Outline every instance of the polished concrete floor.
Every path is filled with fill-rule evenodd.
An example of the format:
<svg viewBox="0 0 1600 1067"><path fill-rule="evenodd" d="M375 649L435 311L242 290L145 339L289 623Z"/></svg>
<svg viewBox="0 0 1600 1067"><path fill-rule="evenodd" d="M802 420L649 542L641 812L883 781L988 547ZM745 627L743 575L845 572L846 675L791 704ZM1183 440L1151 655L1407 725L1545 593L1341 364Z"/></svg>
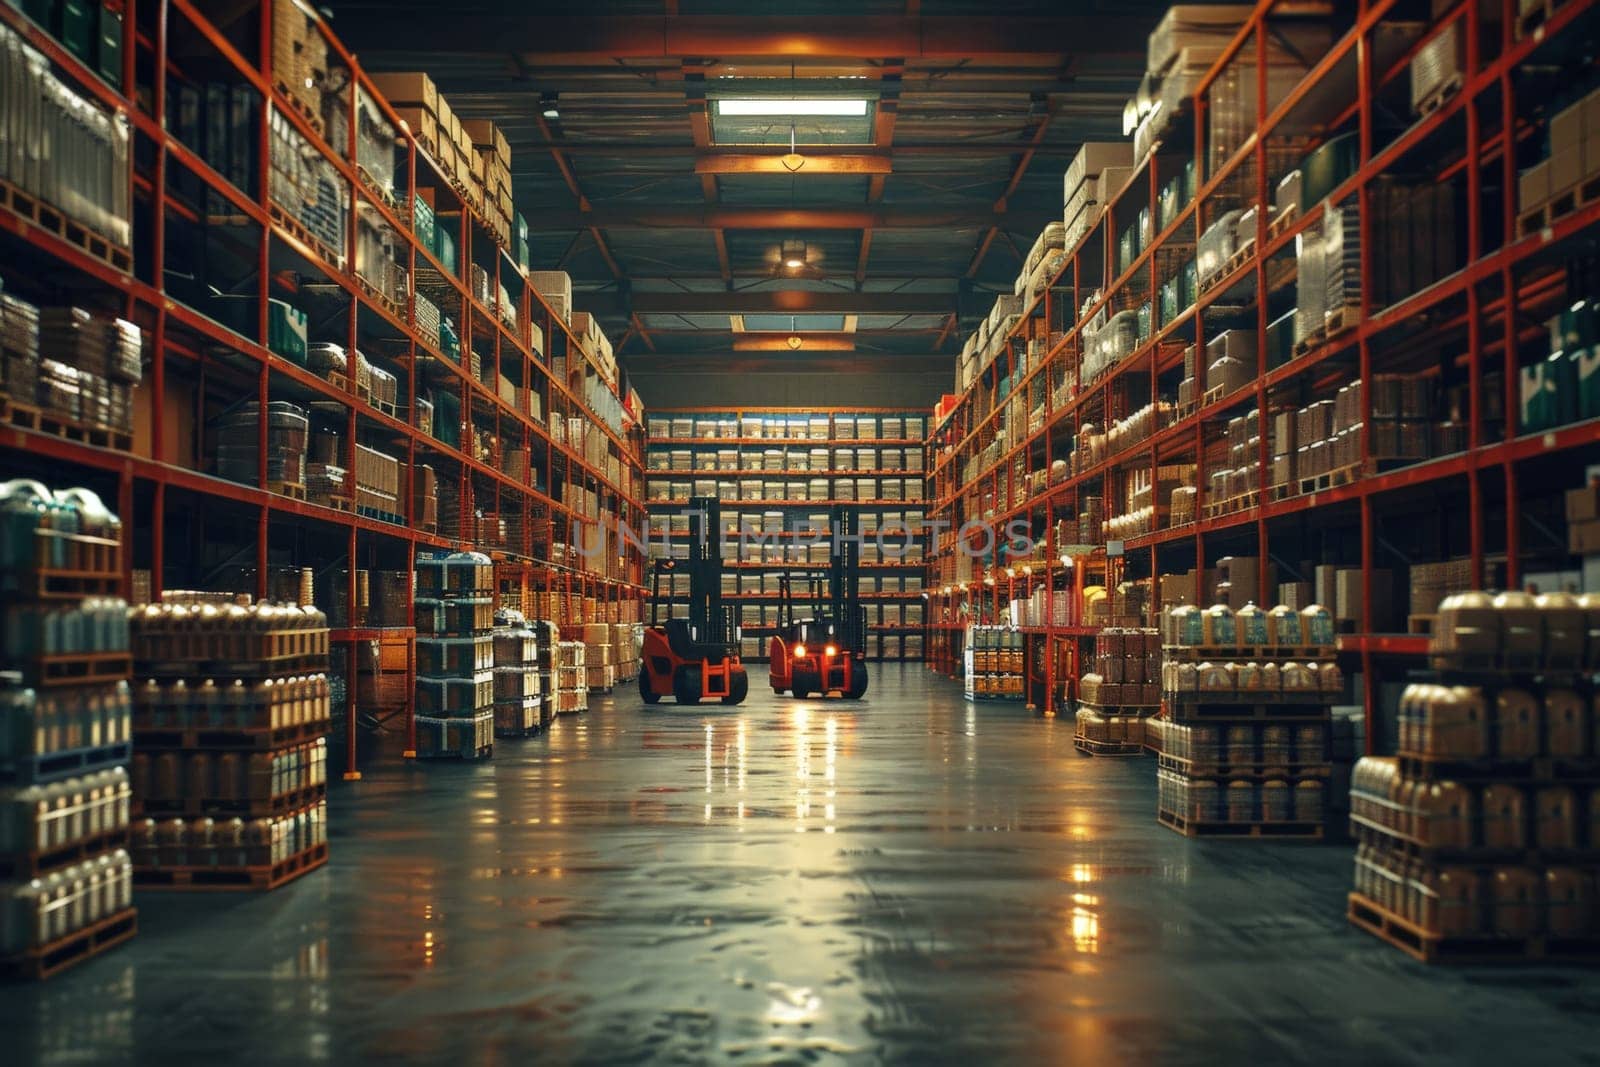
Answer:
<svg viewBox="0 0 1600 1067"><path fill-rule="evenodd" d="M915 667L886 666L864 704L781 701L759 686L743 709L642 709L632 693L603 701L539 739L501 745L492 764L385 766L332 795L333 858L328 868L266 897L141 896L141 933L131 945L47 984L0 992L0 1060L11 1063L447 1061L462 1064L594 1063L1248 1063L1599 1062L1600 976L1556 969L1430 970L1348 926L1342 915L1352 856L1348 846L1187 841L1156 825L1153 760L1094 761L1075 754L1067 720L1041 721L1010 705L965 705L955 687Z"/></svg>

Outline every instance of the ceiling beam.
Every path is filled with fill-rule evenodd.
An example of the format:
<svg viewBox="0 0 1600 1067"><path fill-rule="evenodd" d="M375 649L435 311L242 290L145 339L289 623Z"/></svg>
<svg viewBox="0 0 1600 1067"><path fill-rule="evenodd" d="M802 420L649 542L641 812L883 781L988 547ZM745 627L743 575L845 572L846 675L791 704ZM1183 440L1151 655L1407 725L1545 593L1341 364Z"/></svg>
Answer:
<svg viewBox="0 0 1600 1067"><path fill-rule="evenodd" d="M895 207L825 208L809 209L709 206L702 208L669 206L659 207L618 204L586 212L541 211L528 221L540 232L560 232L589 227L604 229L769 229L792 230L872 229L951 229L999 226L1006 221L1005 214L979 208Z"/></svg>
<svg viewBox="0 0 1600 1067"><path fill-rule="evenodd" d="M692 142L698 155L703 154L712 145L708 107L704 90L704 77L702 73L689 71L686 64L681 70L685 84L685 104L689 112ZM719 268L724 286L731 289L733 284L730 259L727 247L725 232L721 227L712 230ZM708 205L715 204L720 200L720 189L715 171L701 171L697 165L696 170L700 177L703 198Z"/></svg>
<svg viewBox="0 0 1600 1067"><path fill-rule="evenodd" d="M823 313L836 314L950 314L958 301L954 291L943 293L774 290L727 292L633 292L626 301L615 289L574 293L575 306L595 314L625 319L634 314L686 315Z"/></svg>
<svg viewBox="0 0 1600 1067"><path fill-rule="evenodd" d="M767 336L757 335L746 335L735 337L730 345L734 352L841 351L853 352L856 348L855 343L849 336L836 333L796 333L787 335L781 334Z"/></svg>
<svg viewBox="0 0 1600 1067"><path fill-rule="evenodd" d="M874 116L874 145L882 152L891 151L899 109L899 93L904 67L903 59L885 67L880 76L881 93L879 103ZM857 289L862 287L866 278L873 233L872 228L863 228L859 242L855 279ZM867 204L875 206L881 202L889 171L872 175L869 181Z"/></svg>
<svg viewBox="0 0 1600 1067"><path fill-rule="evenodd" d="M994 205L996 213L1002 214L1006 211L1009 199L1019 186L1045 135L1055 112L1052 105L1047 104L1039 118L1028 144L1014 166L1006 187ZM975 277L997 234L1000 230L1000 222L989 226L980 242L965 272L967 278Z"/></svg>
<svg viewBox="0 0 1600 1067"><path fill-rule="evenodd" d="M535 118L541 134L550 145L550 151L565 182L577 201L579 212L586 215L592 206L582 191L570 162L557 144L558 140L542 115ZM614 278L620 280L625 276L609 248L599 226L590 223L586 225L603 259Z"/></svg>
<svg viewBox="0 0 1600 1067"><path fill-rule="evenodd" d="M529 67L671 57L743 58L780 57L882 58L892 56L924 59L1016 55L1062 55L1081 50L1144 56L1150 18L1101 12L1041 17L947 16L847 16L828 18L764 15L711 16L705 15L553 15L538 11L535 4L522 14L473 13L470 18L444 4L409 11L401 18L387 4L339 11L339 34L360 51L416 51L421 44L436 52L503 53L510 42L527 42L529 47L518 54Z"/></svg>
<svg viewBox="0 0 1600 1067"><path fill-rule="evenodd" d="M694 171L699 175L748 174L800 175L821 174L872 175L875 182L881 182L881 176L892 173L892 160L884 155L822 155L803 153L804 162L797 168L792 170L785 165L784 157L777 155L731 155L715 154L701 156L695 160Z"/></svg>

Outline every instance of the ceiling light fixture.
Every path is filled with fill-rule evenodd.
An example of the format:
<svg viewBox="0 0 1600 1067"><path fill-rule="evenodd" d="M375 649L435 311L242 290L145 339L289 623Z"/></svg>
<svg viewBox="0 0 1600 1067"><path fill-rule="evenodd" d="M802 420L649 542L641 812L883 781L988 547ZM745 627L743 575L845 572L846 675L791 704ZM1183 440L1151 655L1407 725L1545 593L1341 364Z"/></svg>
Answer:
<svg viewBox="0 0 1600 1067"><path fill-rule="evenodd" d="M796 126L791 122L791 138L790 151L779 158L783 167L790 172L796 172L802 168L806 162L805 156L797 152L796 131Z"/></svg>
<svg viewBox="0 0 1600 1067"><path fill-rule="evenodd" d="M807 98L800 97L786 98L765 97L761 98L725 98L717 100L718 115L734 117L861 117L867 115L867 99Z"/></svg>
<svg viewBox="0 0 1600 1067"><path fill-rule="evenodd" d="M542 92L540 99L541 113L544 118L550 120L559 119L560 115L558 104L558 92Z"/></svg>
<svg viewBox="0 0 1600 1067"><path fill-rule="evenodd" d="M798 239L785 239L782 245L781 255L783 264L788 270L799 270L806 265L807 255L807 250L805 242Z"/></svg>

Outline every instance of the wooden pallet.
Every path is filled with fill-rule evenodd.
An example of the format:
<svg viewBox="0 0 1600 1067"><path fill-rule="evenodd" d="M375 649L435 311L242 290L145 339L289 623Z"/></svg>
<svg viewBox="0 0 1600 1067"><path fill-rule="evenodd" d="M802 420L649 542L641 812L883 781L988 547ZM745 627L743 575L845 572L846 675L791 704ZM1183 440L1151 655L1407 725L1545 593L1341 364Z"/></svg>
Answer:
<svg viewBox="0 0 1600 1067"><path fill-rule="evenodd" d="M1600 173L1587 177L1577 184L1555 195L1538 207L1522 212L1519 216L1518 235L1524 237L1534 234L1554 225L1556 221L1600 199Z"/></svg>
<svg viewBox="0 0 1600 1067"><path fill-rule="evenodd" d="M268 480L267 485L267 490L275 494L302 501L307 500L306 489L303 484L287 482L274 481Z"/></svg>
<svg viewBox="0 0 1600 1067"><path fill-rule="evenodd" d="M350 514L353 508L353 499L348 496L337 494L328 494L323 496L319 496L309 501L319 505Z"/></svg>
<svg viewBox="0 0 1600 1067"><path fill-rule="evenodd" d="M376 199L398 215L399 205L392 193L384 189L373 175L368 172L365 167L358 164L356 169L358 178L362 186L374 195Z"/></svg>
<svg viewBox="0 0 1600 1067"><path fill-rule="evenodd" d="M1257 661L1265 659L1283 659L1295 661L1332 660L1336 654L1333 646L1304 644L1300 645L1233 645L1163 646L1163 656L1168 660L1197 663L1223 661Z"/></svg>
<svg viewBox="0 0 1600 1067"><path fill-rule="evenodd" d="M42 850L0 856L0 880L15 881L27 881L41 877L99 855L128 845L128 833L125 828L93 835L74 842Z"/></svg>
<svg viewBox="0 0 1600 1067"><path fill-rule="evenodd" d="M1074 746L1085 755L1101 757L1117 757L1138 756L1144 753L1144 746L1138 742L1116 741L1104 741L1074 734Z"/></svg>
<svg viewBox="0 0 1600 1067"><path fill-rule="evenodd" d="M1357 463L1298 480L1299 495L1306 495L1312 493L1326 491L1356 482L1362 478L1366 469L1365 464Z"/></svg>
<svg viewBox="0 0 1600 1067"><path fill-rule="evenodd" d="M1325 338L1329 340L1355 328L1360 319L1360 307L1356 304L1346 304L1328 311L1325 317Z"/></svg>
<svg viewBox="0 0 1600 1067"><path fill-rule="evenodd" d="M1419 120L1424 119L1439 109L1462 88L1463 80L1462 75L1458 70L1415 105Z"/></svg>
<svg viewBox="0 0 1600 1067"><path fill-rule="evenodd" d="M1228 763L1224 762L1202 763L1186 758L1163 753L1159 757L1159 767L1192 777L1218 777L1241 778L1285 777L1294 778L1327 777L1331 772L1331 765L1327 761L1306 763L1287 761L1272 763L1257 762L1245 763Z"/></svg>
<svg viewBox="0 0 1600 1067"><path fill-rule="evenodd" d="M132 938L137 933L137 910L129 908L57 940L0 961L0 975L36 980L44 980L109 950Z"/></svg>
<svg viewBox="0 0 1600 1067"><path fill-rule="evenodd" d="M24 784L46 784L66 778L91 774L130 762L132 748L128 741L114 744L73 749L40 755L17 756L0 763L0 782Z"/></svg>
<svg viewBox="0 0 1600 1067"><path fill-rule="evenodd" d="M1288 840L1321 840L1325 833L1325 824L1318 822L1291 821L1285 822L1201 822L1190 820L1174 812L1159 809L1157 821L1185 837L1240 838L1272 838Z"/></svg>
<svg viewBox="0 0 1600 1067"><path fill-rule="evenodd" d="M275 87L280 98L279 102L298 115L321 137L325 136L326 128L321 114L305 100L300 97L293 88L283 81L275 81Z"/></svg>
<svg viewBox="0 0 1600 1067"><path fill-rule="evenodd" d="M1295 343L1293 349L1293 356L1297 358L1301 357L1320 347L1326 339L1326 332L1325 325L1319 325L1313 329L1303 338Z"/></svg>
<svg viewBox="0 0 1600 1067"><path fill-rule="evenodd" d="M107 427L92 425L66 418L58 413L6 397L0 405L0 418L10 425L95 447L128 451L132 448L132 433Z"/></svg>
<svg viewBox="0 0 1600 1067"><path fill-rule="evenodd" d="M141 750L204 749L212 750L267 751L316 740L328 734L332 724L328 719L264 730L221 729L208 727L158 727L142 724L136 719L133 729L137 744Z"/></svg>
<svg viewBox="0 0 1600 1067"><path fill-rule="evenodd" d="M419 753L419 758L444 760L455 759L464 761L485 759L492 758L493 752L493 743L478 747L474 755L468 756L459 750L437 751L425 753Z"/></svg>
<svg viewBox="0 0 1600 1067"><path fill-rule="evenodd" d="M238 816L246 819L265 818L301 809L326 797L326 783L318 783L265 799L204 799L189 797L160 801L135 798L132 814L135 819L142 817L162 818L167 817Z"/></svg>
<svg viewBox="0 0 1600 1067"><path fill-rule="evenodd" d="M1269 241L1276 239L1289 229L1299 217L1299 209L1298 204L1289 204L1269 221L1267 232Z"/></svg>
<svg viewBox="0 0 1600 1067"><path fill-rule="evenodd" d="M309 251L335 270L342 271L344 267L344 257L338 254L293 216L274 202L269 202L269 215L273 222Z"/></svg>
<svg viewBox="0 0 1600 1067"><path fill-rule="evenodd" d="M1213 518L1253 508L1259 505L1260 495L1258 490L1233 497L1214 503L1208 502L1205 506L1206 513L1208 518Z"/></svg>
<svg viewBox="0 0 1600 1067"><path fill-rule="evenodd" d="M275 889L326 864L328 856L328 844L320 844L274 865L235 867L189 866L155 867L136 867L132 875L135 887L146 890L194 890L247 892L268 891Z"/></svg>
<svg viewBox="0 0 1600 1067"><path fill-rule="evenodd" d="M1348 894L1347 916L1352 925L1368 932L1424 963L1455 963L1472 964L1528 962L1590 964L1600 960L1600 938L1561 938L1542 935L1512 938L1484 936L1447 937L1422 928L1355 891Z"/></svg>
<svg viewBox="0 0 1600 1067"><path fill-rule="evenodd" d="M125 273L131 271L131 251L113 243L108 239L86 227L58 209L7 181L0 180L0 208L10 209L21 221L50 233L93 258L106 264L115 270Z"/></svg>
<svg viewBox="0 0 1600 1067"><path fill-rule="evenodd" d="M394 317L403 321L405 317L402 309L398 303L379 290L371 283L358 274L354 277L357 285L368 298L381 306Z"/></svg>
<svg viewBox="0 0 1600 1067"><path fill-rule="evenodd" d="M1429 754L1401 753L1397 758L1401 775L1407 779L1435 781L1448 779L1466 783L1518 782L1535 783L1567 783L1600 782L1600 762L1593 758L1544 756L1521 759L1494 758L1473 760L1442 757Z"/></svg>
<svg viewBox="0 0 1600 1067"><path fill-rule="evenodd" d="M1437 614L1409 614L1407 624L1407 633L1418 635L1433 635L1437 620Z"/></svg>
<svg viewBox="0 0 1600 1067"><path fill-rule="evenodd" d="M1332 703L1336 694L1329 694L1321 701L1289 702L1268 702L1250 699L1241 695L1240 699L1199 702L1174 700L1170 694L1168 710L1172 720L1177 722L1222 721L1268 721L1292 723L1327 722L1329 715L1328 704Z"/></svg>
<svg viewBox="0 0 1600 1067"><path fill-rule="evenodd" d="M21 659L11 668L21 670L31 683L40 687L110 684L125 680L132 674L132 658L125 652L102 653L61 653Z"/></svg>

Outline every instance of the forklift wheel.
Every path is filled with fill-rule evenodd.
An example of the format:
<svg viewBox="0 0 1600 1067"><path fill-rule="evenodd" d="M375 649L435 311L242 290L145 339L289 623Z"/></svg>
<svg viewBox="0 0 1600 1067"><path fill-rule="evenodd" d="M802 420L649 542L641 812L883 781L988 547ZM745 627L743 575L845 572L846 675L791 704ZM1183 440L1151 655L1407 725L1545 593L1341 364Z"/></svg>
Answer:
<svg viewBox="0 0 1600 1067"><path fill-rule="evenodd" d="M648 669L640 670L638 678L638 685L641 698L646 705L656 705L661 697L653 690Z"/></svg>
<svg viewBox="0 0 1600 1067"><path fill-rule="evenodd" d="M730 674L729 694L721 699L722 704L730 706L740 704L747 698L749 685L747 672L738 669Z"/></svg>
<svg viewBox="0 0 1600 1067"><path fill-rule="evenodd" d="M673 679L674 696L680 705L691 705L698 704L701 694L702 684L701 669L694 665L685 665L679 668Z"/></svg>
<svg viewBox="0 0 1600 1067"><path fill-rule="evenodd" d="M796 699L807 699L814 691L819 695L825 695L820 689L820 678L814 674L795 672L792 676L792 684L791 691Z"/></svg>
<svg viewBox="0 0 1600 1067"><path fill-rule="evenodd" d="M868 688L868 674L863 662L858 660L852 664L851 679L851 687L844 695L851 700L862 700Z"/></svg>

